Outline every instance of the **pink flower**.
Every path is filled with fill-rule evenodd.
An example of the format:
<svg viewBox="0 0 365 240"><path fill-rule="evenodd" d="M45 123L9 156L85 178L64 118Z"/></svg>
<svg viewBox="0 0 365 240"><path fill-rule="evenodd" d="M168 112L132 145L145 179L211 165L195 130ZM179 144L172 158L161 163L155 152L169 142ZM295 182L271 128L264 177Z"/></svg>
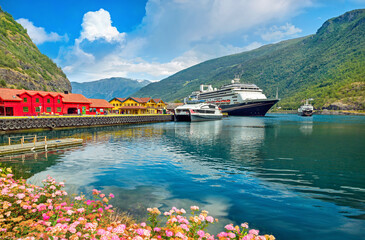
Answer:
<svg viewBox="0 0 365 240"><path fill-rule="evenodd" d="M50 217L45 213L43 213L42 215L43 217L44 222L45 221L49 220Z"/></svg>
<svg viewBox="0 0 365 240"><path fill-rule="evenodd" d="M85 209L84 208L80 208L76 210L79 214L80 213L85 212Z"/></svg>
<svg viewBox="0 0 365 240"><path fill-rule="evenodd" d="M197 206L192 206L189 208L193 211L198 211L199 209L199 207Z"/></svg>
<svg viewBox="0 0 365 240"><path fill-rule="evenodd" d="M142 236L144 233L143 229L139 228L136 230L136 232L137 234Z"/></svg>
<svg viewBox="0 0 365 240"><path fill-rule="evenodd" d="M235 234L230 232L229 234L228 232L228 237L233 238L237 237L236 236Z"/></svg>
<svg viewBox="0 0 365 240"><path fill-rule="evenodd" d="M156 227L153 229L155 232L158 232L162 229L157 227Z"/></svg>
<svg viewBox="0 0 365 240"><path fill-rule="evenodd" d="M199 230L197 233L201 239L202 238L205 236L205 232L203 230Z"/></svg>
<svg viewBox="0 0 365 240"><path fill-rule="evenodd" d="M241 227L247 229L248 228L248 224L247 223L243 223L242 222Z"/></svg>
<svg viewBox="0 0 365 240"><path fill-rule="evenodd" d="M126 228L126 225L122 224L119 225L111 231L115 232L113 233L123 233Z"/></svg>
<svg viewBox="0 0 365 240"><path fill-rule="evenodd" d="M225 227L226 229L231 231L235 230L232 224L227 225Z"/></svg>
<svg viewBox="0 0 365 240"><path fill-rule="evenodd" d="M97 235L104 235L105 234L105 230L104 229L100 229L97 231Z"/></svg>
<svg viewBox="0 0 365 240"><path fill-rule="evenodd" d="M249 232L250 234L257 235L259 234L259 230L253 229L252 228Z"/></svg>
<svg viewBox="0 0 365 240"><path fill-rule="evenodd" d="M249 240L253 239L254 236L251 234L247 234L249 235L244 236L242 240Z"/></svg>
<svg viewBox="0 0 365 240"><path fill-rule="evenodd" d="M100 197L103 198L105 197L105 194L100 194Z"/></svg>
<svg viewBox="0 0 365 240"><path fill-rule="evenodd" d="M25 194L21 193L20 193L15 196L19 199L23 199L25 196Z"/></svg>
<svg viewBox="0 0 365 240"><path fill-rule="evenodd" d="M211 223L215 222L214 221L214 218L210 216L208 216L206 217L206 221L207 221Z"/></svg>
<svg viewBox="0 0 365 240"><path fill-rule="evenodd" d="M114 198L115 197L114 194L110 193L109 196L110 198Z"/></svg>
<svg viewBox="0 0 365 240"><path fill-rule="evenodd" d="M144 222L143 221L140 225L143 227L146 227L146 223Z"/></svg>
<svg viewBox="0 0 365 240"><path fill-rule="evenodd" d="M101 214L103 212L103 208L99 208L98 210Z"/></svg>
<svg viewBox="0 0 365 240"><path fill-rule="evenodd" d="M166 232L166 236L169 237L173 236L173 232L168 230L164 231Z"/></svg>

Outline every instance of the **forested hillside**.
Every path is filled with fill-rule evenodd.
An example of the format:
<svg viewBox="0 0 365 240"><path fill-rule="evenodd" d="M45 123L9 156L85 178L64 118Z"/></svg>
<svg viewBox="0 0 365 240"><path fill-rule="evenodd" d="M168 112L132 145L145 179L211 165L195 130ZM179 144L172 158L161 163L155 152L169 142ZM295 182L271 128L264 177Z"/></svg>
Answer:
<svg viewBox="0 0 365 240"><path fill-rule="evenodd" d="M45 55L42 54L31 40L26 31L22 26L15 21L11 15L5 12L0 7L0 87L14 88L36 90L56 91L59 92L71 90L71 85L65 74L62 71L54 62Z"/></svg>
<svg viewBox="0 0 365 240"><path fill-rule="evenodd" d="M114 77L116 78L103 79L95 81L82 83L71 82L72 88L73 93L79 93L89 98L96 98L108 100L108 101L115 97L119 97L121 98L128 97L135 93L141 88L149 84L151 81L143 80L141 81L124 78L120 78Z"/></svg>
<svg viewBox="0 0 365 240"><path fill-rule="evenodd" d="M215 88L227 83L237 74L241 74L241 82L256 83L268 97L274 97L278 87L281 100L279 105L287 109L296 109L304 98L314 98L313 104L316 108L343 109L350 109L365 110L365 8L348 12L338 17L326 21L315 34L301 38L284 41L276 44L267 45L251 51L210 60L181 71L159 82L153 83L141 89L136 95L158 97L171 101L175 99L181 99L198 89L200 84L212 84Z"/></svg>

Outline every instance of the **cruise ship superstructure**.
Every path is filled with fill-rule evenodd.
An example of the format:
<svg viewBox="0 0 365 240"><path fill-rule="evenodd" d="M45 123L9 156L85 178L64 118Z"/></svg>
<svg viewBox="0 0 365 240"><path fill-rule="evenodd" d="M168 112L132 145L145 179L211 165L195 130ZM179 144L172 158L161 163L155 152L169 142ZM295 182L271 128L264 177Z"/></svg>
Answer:
<svg viewBox="0 0 365 240"><path fill-rule="evenodd" d="M253 84L240 83L240 79L237 77L235 77L230 84L224 85L218 89L214 88L210 85L200 85L200 91L195 91L188 97L184 99L185 102L194 101L202 101L215 104L219 106L222 110L222 112L228 113L228 115L240 116L264 116L271 107L279 101L278 96L274 99L269 99L265 96L260 88Z"/></svg>

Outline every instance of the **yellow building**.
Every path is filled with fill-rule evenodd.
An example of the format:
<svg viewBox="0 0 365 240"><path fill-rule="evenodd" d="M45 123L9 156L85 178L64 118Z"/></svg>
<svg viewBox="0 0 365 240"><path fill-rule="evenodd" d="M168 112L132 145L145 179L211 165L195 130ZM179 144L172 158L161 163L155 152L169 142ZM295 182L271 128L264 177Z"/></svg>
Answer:
<svg viewBox="0 0 365 240"><path fill-rule="evenodd" d="M153 99L156 104L156 108L158 113L163 113L163 110L166 110L167 105L166 103L161 100L163 99Z"/></svg>
<svg viewBox="0 0 365 240"><path fill-rule="evenodd" d="M114 113L125 114L153 114L162 113L164 108L166 107L166 105L161 99L143 98L130 97L128 98L114 98L108 102L113 105L113 111Z"/></svg>

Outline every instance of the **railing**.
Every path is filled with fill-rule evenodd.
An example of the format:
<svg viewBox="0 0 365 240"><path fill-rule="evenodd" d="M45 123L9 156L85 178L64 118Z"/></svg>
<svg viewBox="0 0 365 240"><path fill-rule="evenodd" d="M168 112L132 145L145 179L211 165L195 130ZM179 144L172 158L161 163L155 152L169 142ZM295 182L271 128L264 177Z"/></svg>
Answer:
<svg viewBox="0 0 365 240"><path fill-rule="evenodd" d="M12 143L12 140L14 143L18 143L20 141L21 146L23 147L23 145L28 139L28 142L33 142L35 147L37 140L37 135L33 135L35 136L20 136L8 137L8 143L9 147ZM47 146L47 136L44 136L44 141Z"/></svg>

